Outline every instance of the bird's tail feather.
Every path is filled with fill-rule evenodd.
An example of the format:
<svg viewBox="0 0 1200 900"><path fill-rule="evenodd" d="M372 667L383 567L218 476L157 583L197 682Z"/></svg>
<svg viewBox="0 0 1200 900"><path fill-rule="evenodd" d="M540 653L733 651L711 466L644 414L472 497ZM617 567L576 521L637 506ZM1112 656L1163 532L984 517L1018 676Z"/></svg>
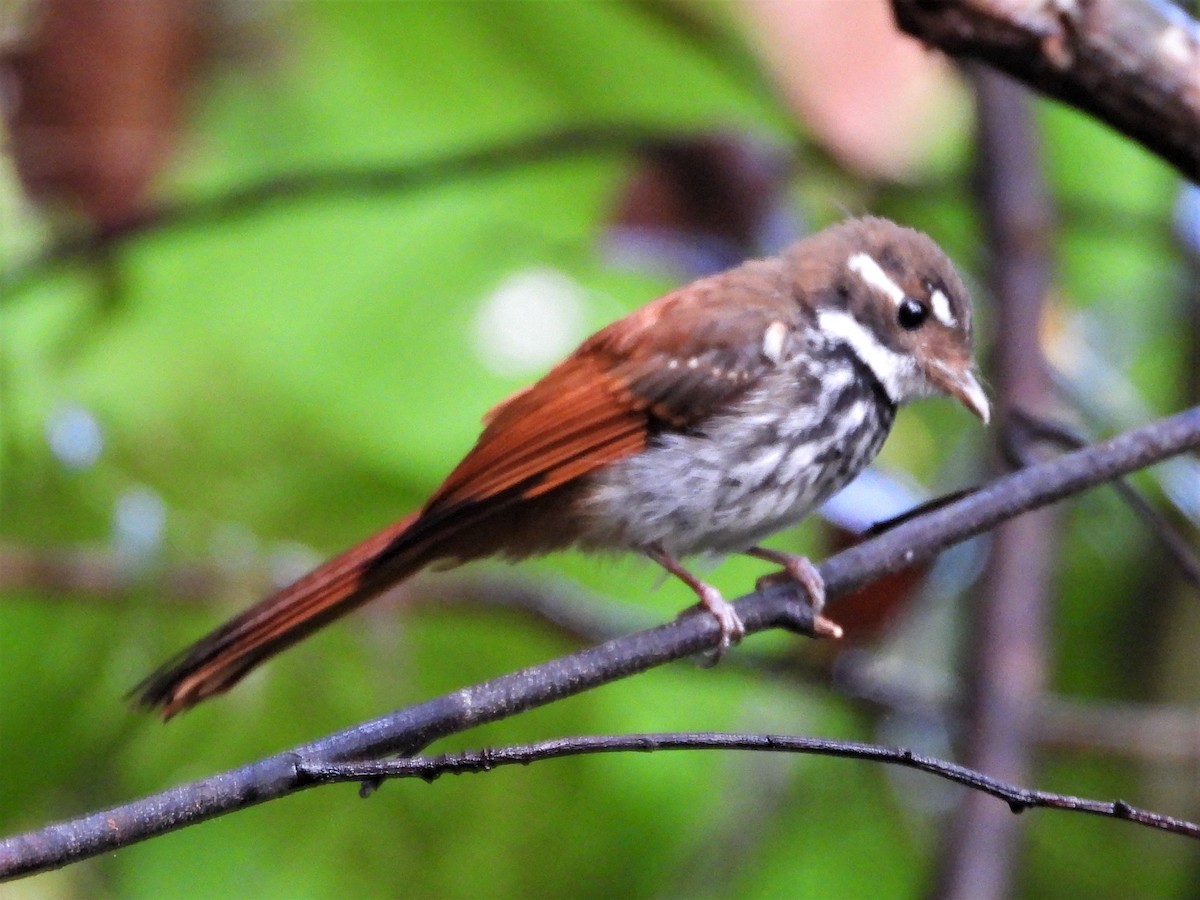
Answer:
<svg viewBox="0 0 1200 900"><path fill-rule="evenodd" d="M428 540L412 539L410 527L418 517L415 513L327 562L233 618L159 668L131 691L130 696L142 707L160 710L165 720L210 696L227 690L261 662L420 570L434 558Z"/></svg>

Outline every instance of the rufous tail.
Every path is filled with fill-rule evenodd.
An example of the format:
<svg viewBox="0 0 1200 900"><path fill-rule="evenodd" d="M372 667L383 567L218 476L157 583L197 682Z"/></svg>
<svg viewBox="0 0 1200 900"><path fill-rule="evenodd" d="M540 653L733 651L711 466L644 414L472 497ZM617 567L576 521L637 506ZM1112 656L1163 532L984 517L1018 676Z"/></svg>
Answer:
<svg viewBox="0 0 1200 900"><path fill-rule="evenodd" d="M423 568L432 558L428 540L408 540L410 527L418 517L415 513L329 561L225 623L155 671L129 693L143 707L160 710L164 720L231 687L254 667L326 624L347 613Z"/></svg>

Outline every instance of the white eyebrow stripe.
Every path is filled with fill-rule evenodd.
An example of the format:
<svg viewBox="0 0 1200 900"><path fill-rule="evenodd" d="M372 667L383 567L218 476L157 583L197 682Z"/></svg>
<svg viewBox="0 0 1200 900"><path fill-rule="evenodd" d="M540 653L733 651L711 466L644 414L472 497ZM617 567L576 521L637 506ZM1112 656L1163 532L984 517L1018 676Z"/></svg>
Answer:
<svg viewBox="0 0 1200 900"><path fill-rule="evenodd" d="M933 312L936 318L944 325L948 327L953 328L957 326L958 322L950 307L949 301L945 293L939 289L935 289L930 296L930 300Z"/></svg>
<svg viewBox="0 0 1200 900"><path fill-rule="evenodd" d="M860 277L866 283L889 297L898 306L903 302L905 295L904 290L890 278L870 255L864 252L860 252L851 256L848 261L848 268Z"/></svg>

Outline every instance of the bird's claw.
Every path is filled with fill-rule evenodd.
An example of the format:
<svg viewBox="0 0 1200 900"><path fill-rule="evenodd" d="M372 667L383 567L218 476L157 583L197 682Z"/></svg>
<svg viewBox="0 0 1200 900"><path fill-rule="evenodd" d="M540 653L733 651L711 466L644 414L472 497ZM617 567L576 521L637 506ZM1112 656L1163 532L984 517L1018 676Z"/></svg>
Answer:
<svg viewBox="0 0 1200 900"><path fill-rule="evenodd" d="M755 548L751 555L782 565L784 570L763 575L756 582L756 589L760 591L772 585L788 582L799 583L803 588L812 611L812 633L817 636L837 639L842 637L844 632L840 625L821 614L826 600L824 582L816 568L806 557Z"/></svg>

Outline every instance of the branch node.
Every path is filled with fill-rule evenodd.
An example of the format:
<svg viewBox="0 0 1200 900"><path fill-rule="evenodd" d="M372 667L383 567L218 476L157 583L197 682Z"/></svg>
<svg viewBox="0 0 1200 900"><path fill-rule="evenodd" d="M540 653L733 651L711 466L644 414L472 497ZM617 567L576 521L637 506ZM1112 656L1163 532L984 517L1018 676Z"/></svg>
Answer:
<svg viewBox="0 0 1200 900"><path fill-rule="evenodd" d="M364 779L360 784L358 794L360 799L365 800L370 798L382 785L385 780L381 776L368 779Z"/></svg>
<svg viewBox="0 0 1200 900"><path fill-rule="evenodd" d="M1007 802L1011 812L1015 815L1020 815L1034 804L1024 799L1018 798L1010 798Z"/></svg>

